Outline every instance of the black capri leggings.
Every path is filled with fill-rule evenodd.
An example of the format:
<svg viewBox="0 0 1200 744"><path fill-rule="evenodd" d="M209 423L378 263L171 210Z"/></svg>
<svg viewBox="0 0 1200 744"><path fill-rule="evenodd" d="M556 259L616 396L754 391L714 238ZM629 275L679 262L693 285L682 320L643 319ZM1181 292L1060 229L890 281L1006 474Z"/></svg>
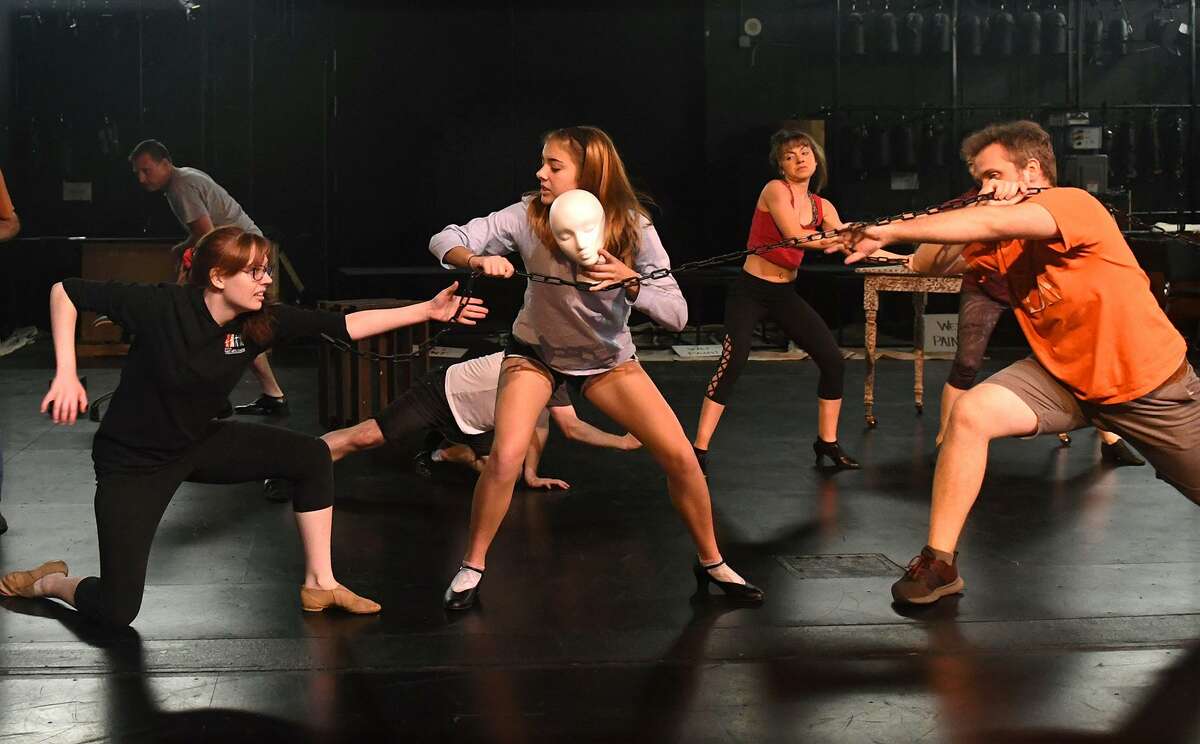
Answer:
<svg viewBox="0 0 1200 744"><path fill-rule="evenodd" d="M964 278L960 295L957 348L947 384L961 390L967 390L973 387L981 367L990 338L1001 315L1009 308L1008 304L993 298L968 279Z"/></svg>
<svg viewBox="0 0 1200 744"><path fill-rule="evenodd" d="M104 624L125 627L137 617L143 597L148 559L155 532L167 507L181 482L231 484L277 477L293 482L293 509L302 513L332 507L334 490L332 460L328 447L321 439L272 426L231 422L216 422L208 436L190 448L180 459L150 472L110 473L98 462L95 507L100 557L100 577L87 577L77 586L75 604L79 612Z"/></svg>
<svg viewBox="0 0 1200 744"><path fill-rule="evenodd" d="M818 398L837 401L843 397L844 375L844 360L832 334L822 319L810 305L798 295L791 283L773 283L742 272L731 288L726 300L725 319L725 332L721 361L707 388L706 396L717 403L725 405L749 355L755 326L768 317L778 323L789 339L811 356L819 369Z"/></svg>

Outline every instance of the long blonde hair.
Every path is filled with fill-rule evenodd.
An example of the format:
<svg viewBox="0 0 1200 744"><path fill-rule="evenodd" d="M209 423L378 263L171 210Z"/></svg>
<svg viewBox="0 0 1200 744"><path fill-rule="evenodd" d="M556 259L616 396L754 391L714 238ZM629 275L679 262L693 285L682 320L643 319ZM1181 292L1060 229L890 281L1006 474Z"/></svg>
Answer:
<svg viewBox="0 0 1200 744"><path fill-rule="evenodd" d="M650 220L645 204L650 202L649 198L637 193L631 185L622 161L611 138L601 129L589 126L575 126L553 130L542 137L543 146L552 141L562 144L569 152L578 170L577 187L595 195L603 206L605 215L604 248L628 266L632 266L640 241L640 219ZM549 206L542 203L535 192L531 192L532 199L528 207L528 217L534 233L549 250L559 250L549 226Z"/></svg>

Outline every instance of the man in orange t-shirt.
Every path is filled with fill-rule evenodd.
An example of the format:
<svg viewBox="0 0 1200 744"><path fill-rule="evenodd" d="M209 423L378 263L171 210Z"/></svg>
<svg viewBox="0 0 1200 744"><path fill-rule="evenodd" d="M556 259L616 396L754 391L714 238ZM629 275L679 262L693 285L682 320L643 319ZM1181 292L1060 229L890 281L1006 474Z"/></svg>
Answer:
<svg viewBox="0 0 1200 744"><path fill-rule="evenodd" d="M935 474L928 543L891 590L897 603L928 604L965 586L957 570L955 548L968 514L977 497L986 466L988 443L994 438L1065 432L1093 425L1122 435L1148 458L1160 477L1200 504L1200 381L1186 359L1186 343L1166 318L1149 290L1149 282L1106 208L1084 190L1055 187L1056 168L1049 135L1035 122L1023 121L989 126L964 140L962 154L993 198L978 208L957 210L881 226L854 226L829 243L827 252L845 251L850 264L891 243L968 244L963 254L972 267L1005 277L1018 322L1034 352L964 394L953 409Z"/></svg>
<svg viewBox="0 0 1200 744"><path fill-rule="evenodd" d="M15 209L4 180L2 172L0 172L0 243L9 240L16 236L20 229L20 224Z"/></svg>
<svg viewBox="0 0 1200 744"><path fill-rule="evenodd" d="M16 214L15 209L4 180L2 172L0 172L0 243L12 239L19 232L20 224ZM6 533L8 527L5 518L0 513L0 534ZM2 489L3 481L3 453L0 449L0 489ZM0 339L4 334L0 333Z"/></svg>

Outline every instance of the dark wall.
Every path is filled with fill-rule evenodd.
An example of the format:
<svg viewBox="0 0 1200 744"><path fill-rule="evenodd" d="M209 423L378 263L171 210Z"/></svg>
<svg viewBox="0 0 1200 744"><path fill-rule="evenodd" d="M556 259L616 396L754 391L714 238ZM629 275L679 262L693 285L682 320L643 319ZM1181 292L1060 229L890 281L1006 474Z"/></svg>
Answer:
<svg viewBox="0 0 1200 744"><path fill-rule="evenodd" d="M840 0L719 0L617 4L320 2L316 0L209 0L190 18L171 0L125 0L79 5L35 0L10 10L5 19L12 44L0 67L7 84L9 147L1 161L25 224L25 234L180 235L162 197L139 192L124 157L136 140L155 136L170 145L178 163L203 168L221 182L284 247L315 296L327 295L338 266L429 265L427 238L442 226L504 207L533 185L541 132L578 122L599 125L613 134L636 184L657 199L656 221L676 262L743 246L753 203L770 172L765 159L768 134L787 117L826 119L832 176L827 192L847 218L871 217L940 201L968 185L955 151L959 136L988 121L1083 109L1114 130L1117 151L1127 128L1135 139L1136 176L1115 172L1113 182L1131 187L1135 209L1172 211L1195 204L1200 171L1190 159L1177 179L1171 132L1177 116L1184 116L1185 138L1195 149L1189 50L1175 55L1144 38L1154 13L1185 20L1195 0L1160 7L1158 0L1129 0L1124 4L1135 30L1125 55L1084 44L1089 20L1116 18L1110 2L1059 0L1071 23L1072 54L1004 57L930 52L916 57L880 51L873 29L883 2ZM868 54L856 55L843 43L846 18L855 6L868 20ZM947 0L943 6L961 16L991 17L1001 6L980 0ZM93 182L93 203L63 202L63 180ZM917 162L903 164L895 138L908 128ZM917 173L918 190L892 189L895 171ZM744 20L760 19L763 33L740 44ZM890 143L894 163L879 162L882 141ZM918 0L927 21L939 3ZM891 3L902 19L911 4ZM1007 3L1019 15L1026 3Z"/></svg>
<svg viewBox="0 0 1200 744"><path fill-rule="evenodd" d="M534 7L519 2L455 5L211 0L189 19L175 2L149 0L72 14L50 1L12 12L16 137L4 166L26 221L26 234L177 235L180 231L159 195L141 194L123 158L141 138L155 137L169 145L177 164L199 167L213 175L284 248L318 295L337 266L428 264L427 239L443 225L502 208L533 186L544 130L583 122L603 127L616 139L637 186L657 199L659 227L669 242L697 254L702 226L694 223L705 195L703 15L678 3L662 2L627 9ZM66 203L61 199L62 180L93 182L93 203Z"/></svg>
<svg viewBox="0 0 1200 744"><path fill-rule="evenodd" d="M1083 111L1112 131L1110 186L1130 190L1134 209L1171 222L1200 206L1200 128L1189 87L1196 81L1187 38L1173 51L1146 39L1147 31L1158 17L1187 23L1196 3L1126 0L1123 5L1134 34L1122 53L1111 41L1118 3L1083 0L1004 3L972 0L915 2L926 29L940 6L952 15L951 29L966 31L971 18L979 19L984 32L982 54L975 56L964 33L947 53L934 48L926 35L920 55L888 51L879 33L882 13L890 6L901 29L914 3L869 0L706 0L706 149L713 202L705 215L713 251L743 245L753 205L764 183L774 176L765 160L769 135L784 119L825 119L832 181L826 191L845 219L872 218L937 203L964 191L971 184L956 151L962 136L990 122L1030 117L1046 125L1066 111ZM1069 22L1068 51L1054 55L1045 44L1037 55L1029 54L1019 28L1020 16L1030 4L1037 12L1060 7ZM1019 24L1010 57L997 52L985 30L1004 6ZM832 292L820 308L824 317L861 318L861 298L843 281L844 297ZM864 21L865 54L854 54L848 34L850 16L857 11ZM915 173L920 186L914 190L895 190L892 183L895 173ZM911 317L904 302L891 322L896 333L905 334ZM1089 44L1088 27L1098 19L1106 33L1100 46ZM953 311L955 299L931 297L931 311ZM762 30L756 37L745 35L745 21L757 18ZM1183 124L1182 148L1174 131ZM911 142L912 162L902 154Z"/></svg>
<svg viewBox="0 0 1200 744"><path fill-rule="evenodd" d="M1159 140L1159 167L1139 169L1135 178L1112 172L1111 184L1131 189L1135 210L1196 208L1198 170L1190 160L1184 169L1193 177L1189 196L1187 177L1175 179L1173 164L1189 159L1169 143L1176 117L1182 117L1186 137L1194 142L1198 134L1189 120L1190 58L1185 44L1179 55L1145 39L1155 16L1187 21L1191 3L1174 3L1165 11L1157 0L1128 0L1122 4L1134 31L1123 55L1110 43L1112 23L1120 16L1115 3L1078 0L1031 3L1038 12L1057 4L1070 22L1070 54L1027 54L1018 24L1012 56L999 55L984 34L983 54L975 57L962 36L956 53L940 53L926 39L920 55L887 52L878 32L885 3L842 0L710 0L706 3L707 43L707 144L713 181L734 186L710 214L715 234L730 242L745 231L750 207L770 172L764 160L768 135L784 118L827 118L832 180L828 191L846 217L873 217L946 199L969 185L955 149L962 136L992 121L1029 117L1048 125L1055 112L1088 111L1095 122L1115 129L1118 140L1126 123L1133 124L1143 165L1151 160L1153 140ZM964 25L970 17L981 19L984 29L1003 5L1009 8L1018 23L1027 4L961 0L915 3L927 26L940 5ZM848 19L855 10L865 19L866 55L853 54L847 38ZM914 191L892 190L893 172L917 172L921 188ZM904 127L910 130L917 161L904 164L897 139ZM1086 43L1086 27L1097 19L1104 24L1106 40L1098 49ZM757 17L763 32L740 47L744 21ZM901 27L912 3L894 2L889 4ZM891 162L880 162L880 139L888 140Z"/></svg>
<svg viewBox="0 0 1200 744"><path fill-rule="evenodd" d="M540 165L540 135L549 129L577 124L599 125L613 137L637 186L653 195L662 209L657 221L668 243L686 250L702 231L692 220L704 192L702 16L676 3L652 3L619 11L560 6L535 10L524 3L497 3L486 7L339 11L335 24L337 116L334 121L334 251L343 263L426 263L428 237L449 222L460 222L506 206L536 185L533 173Z"/></svg>
<svg viewBox="0 0 1200 744"><path fill-rule="evenodd" d="M295 262L322 276L323 182L321 133L324 127L325 95L321 85L326 41L322 6L311 2L306 10L284 3L214 1L189 18L175 2L159 1L95 4L86 10L69 10L66 4L35 3L7 15L14 41L12 47L12 143L4 166L23 221L23 235L180 236L182 231L160 195L141 192L125 159L134 143L152 137L167 143L177 164L197 167L213 175L273 237L281 237ZM62 197L62 181L90 182L93 202L65 202Z"/></svg>

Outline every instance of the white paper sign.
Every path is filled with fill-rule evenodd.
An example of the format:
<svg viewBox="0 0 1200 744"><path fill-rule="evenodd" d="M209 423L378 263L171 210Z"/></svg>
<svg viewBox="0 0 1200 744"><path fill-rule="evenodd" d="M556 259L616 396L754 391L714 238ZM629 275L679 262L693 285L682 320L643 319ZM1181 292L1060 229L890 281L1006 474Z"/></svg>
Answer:
<svg viewBox="0 0 1200 744"><path fill-rule="evenodd" d="M680 357L686 359L719 358L722 352L722 346L717 344L710 344L706 345L674 345L671 347L675 354Z"/></svg>
<svg viewBox="0 0 1200 744"><path fill-rule="evenodd" d="M958 314L925 314L924 319L924 352L944 352L955 353L957 348Z"/></svg>
<svg viewBox="0 0 1200 744"><path fill-rule="evenodd" d="M63 181L63 201L75 201L92 202L92 182L71 182Z"/></svg>

